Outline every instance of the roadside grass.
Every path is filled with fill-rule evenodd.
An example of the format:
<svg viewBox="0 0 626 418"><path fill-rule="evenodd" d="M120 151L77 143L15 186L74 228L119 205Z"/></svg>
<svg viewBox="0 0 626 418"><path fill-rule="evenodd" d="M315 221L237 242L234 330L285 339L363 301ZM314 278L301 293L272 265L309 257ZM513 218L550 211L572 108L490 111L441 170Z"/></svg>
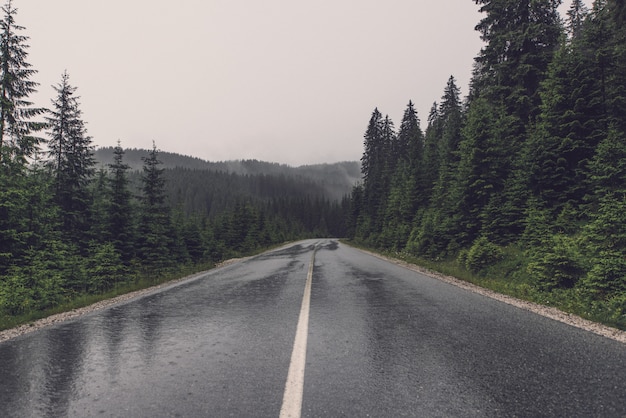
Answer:
<svg viewBox="0 0 626 418"><path fill-rule="evenodd" d="M0 331L31 323L37 320L53 315L81 308L106 300L136 291L145 289L183 278L193 274L208 270L216 266L214 263L199 263L201 264L179 266L175 269L170 269L165 271L145 273L129 278L127 282L118 283L110 290L100 293L92 294L80 293L71 298L69 298L59 305L42 311L30 311L20 315L11 316L13 315L0 314Z"/></svg>
<svg viewBox="0 0 626 418"><path fill-rule="evenodd" d="M373 252L430 270L444 275L453 277L493 291L519 299L545 306L554 307L564 312L576 315L589 320L622 330L626 330L626 296L616 296L607 300L592 300L576 287L569 289L555 289L551 291L542 291L536 286L533 277L525 270L528 261L520 249L513 247L504 248L504 255L500 260L478 272L471 272L456 259L429 260L417 257L407 252L382 251L350 241L343 241L352 246Z"/></svg>

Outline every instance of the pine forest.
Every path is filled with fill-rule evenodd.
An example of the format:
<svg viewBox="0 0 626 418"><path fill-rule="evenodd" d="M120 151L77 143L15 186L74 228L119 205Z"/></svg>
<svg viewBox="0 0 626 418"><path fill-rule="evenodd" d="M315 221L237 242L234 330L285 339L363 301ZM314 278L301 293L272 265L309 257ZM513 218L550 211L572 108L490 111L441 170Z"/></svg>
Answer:
<svg viewBox="0 0 626 418"><path fill-rule="evenodd" d="M409 102L399 127L375 108L366 129L362 162L363 183L354 188L347 229L350 236L363 245L441 265L481 283L497 280L495 287L523 298L550 304L624 328L626 316L626 3L616 0L596 0L590 10L579 0L573 1L565 17L559 16L557 0L505 1L475 0L484 18L475 26L485 44L475 59L468 97L462 99L454 77L450 77L440 101L433 104L423 132L413 104Z"/></svg>
<svg viewBox="0 0 626 418"><path fill-rule="evenodd" d="M226 259L245 256L291 240L316 237L343 237L352 243L447 272L521 298L547 304L626 330L626 4L620 0L595 0L589 9L581 0L573 0L565 17L558 13L561 0L501 1L473 0L480 8L482 19L475 25L484 45L475 58L468 94L463 98L455 77L451 76L422 126L413 102L409 102L397 128L391 118L375 108L365 126L362 161L294 168L256 161L213 163L160 151L154 142L148 150L124 149L119 141L116 147L96 150L82 117L78 92L67 72L61 75L48 109L36 107L31 100L37 90L36 71L28 62L28 40L11 0L2 7L0 37L0 328L97 298L105 297L211 267Z"/></svg>

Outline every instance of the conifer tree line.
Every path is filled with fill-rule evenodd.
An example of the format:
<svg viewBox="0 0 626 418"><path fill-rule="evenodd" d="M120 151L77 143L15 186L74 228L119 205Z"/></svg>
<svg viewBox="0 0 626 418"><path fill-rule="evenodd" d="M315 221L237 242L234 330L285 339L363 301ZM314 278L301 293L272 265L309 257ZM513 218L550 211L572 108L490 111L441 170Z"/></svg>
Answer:
<svg viewBox="0 0 626 418"><path fill-rule="evenodd" d="M626 8L622 0L596 0L590 9L580 0L573 0L566 16L558 15L559 0L505 1L475 0L483 16L476 28L485 44L475 59L468 97L462 99L455 78L450 76L440 102L433 105L423 131L412 103L408 104L399 127L375 108L365 131L362 164L363 182L353 190L347 226L350 236L363 244L434 260L453 260L476 274L486 274L497 265L514 265L507 273L512 281L524 276L537 291L564 292L596 309L606 309L626 324Z"/></svg>
<svg viewBox="0 0 626 418"><path fill-rule="evenodd" d="M114 159L105 167L98 168L94 156L94 147L81 114L79 98L67 72L62 74L49 109L35 107L29 99L39 85L33 80L37 72L28 62L28 37L23 34L25 29L16 23L17 11L12 0L8 0L2 8L3 17L0 23L0 318L54 307L80 295L105 292L121 284L174 271L185 265L203 266L289 240L320 235L342 235L343 223L341 204L310 193L264 193L269 197L263 200L254 194L236 193L247 183L234 175L215 175L206 177L206 172L162 169L156 144L143 158L143 167L141 173L133 173L124 160L125 151L119 142L113 151ZM257 188L297 190L299 186L285 179L260 178ZM211 186L222 192L221 203L217 195L207 191ZM201 186L202 180L214 181Z"/></svg>

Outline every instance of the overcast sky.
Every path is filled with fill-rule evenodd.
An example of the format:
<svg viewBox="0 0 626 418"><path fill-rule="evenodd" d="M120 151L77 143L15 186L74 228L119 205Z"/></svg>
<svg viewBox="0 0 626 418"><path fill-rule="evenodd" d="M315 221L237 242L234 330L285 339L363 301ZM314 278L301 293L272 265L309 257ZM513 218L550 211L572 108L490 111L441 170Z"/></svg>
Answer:
<svg viewBox="0 0 626 418"><path fill-rule="evenodd" d="M363 134L374 107L392 118L397 127L408 102L415 102L423 128L433 101L439 101L449 75L454 75L465 97L474 59L482 44L474 27L481 17L473 0L261 0L12 0L18 11L16 23L26 28L22 34L29 36L29 61L38 72L34 80L40 84L36 104L48 107L64 70L69 72L71 84L78 88L84 120L96 146L114 146L119 138L123 147L151 148L153 139L159 149L194 156L213 161L236 159L255 159L296 165L359 159L363 151Z"/></svg>

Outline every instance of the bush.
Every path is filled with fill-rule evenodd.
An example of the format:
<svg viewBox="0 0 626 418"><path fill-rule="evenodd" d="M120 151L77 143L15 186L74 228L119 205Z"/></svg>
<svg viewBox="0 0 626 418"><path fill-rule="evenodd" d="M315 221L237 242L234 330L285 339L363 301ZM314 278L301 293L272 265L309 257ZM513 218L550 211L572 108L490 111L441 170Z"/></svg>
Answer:
<svg viewBox="0 0 626 418"><path fill-rule="evenodd" d="M603 299L612 295L619 294L626 294L626 257L619 251L602 251L599 256L593 260L593 264L588 274L581 282L582 288L586 291L592 294L595 299Z"/></svg>
<svg viewBox="0 0 626 418"><path fill-rule="evenodd" d="M477 273L502 259L504 254L502 248L497 245L490 242L487 238L483 236L475 240L465 257L465 266L470 272Z"/></svg>
<svg viewBox="0 0 626 418"><path fill-rule="evenodd" d="M583 257L580 253L580 248L576 241L571 237L561 234L554 234L546 242L545 247L538 251L535 251L534 260L528 264L527 271L532 277L536 285L540 290L549 291L558 288L572 288L585 273Z"/></svg>
<svg viewBox="0 0 626 418"><path fill-rule="evenodd" d="M467 261L467 257L469 250L467 249L461 249L457 257L457 261L459 265L464 266L466 266Z"/></svg>

